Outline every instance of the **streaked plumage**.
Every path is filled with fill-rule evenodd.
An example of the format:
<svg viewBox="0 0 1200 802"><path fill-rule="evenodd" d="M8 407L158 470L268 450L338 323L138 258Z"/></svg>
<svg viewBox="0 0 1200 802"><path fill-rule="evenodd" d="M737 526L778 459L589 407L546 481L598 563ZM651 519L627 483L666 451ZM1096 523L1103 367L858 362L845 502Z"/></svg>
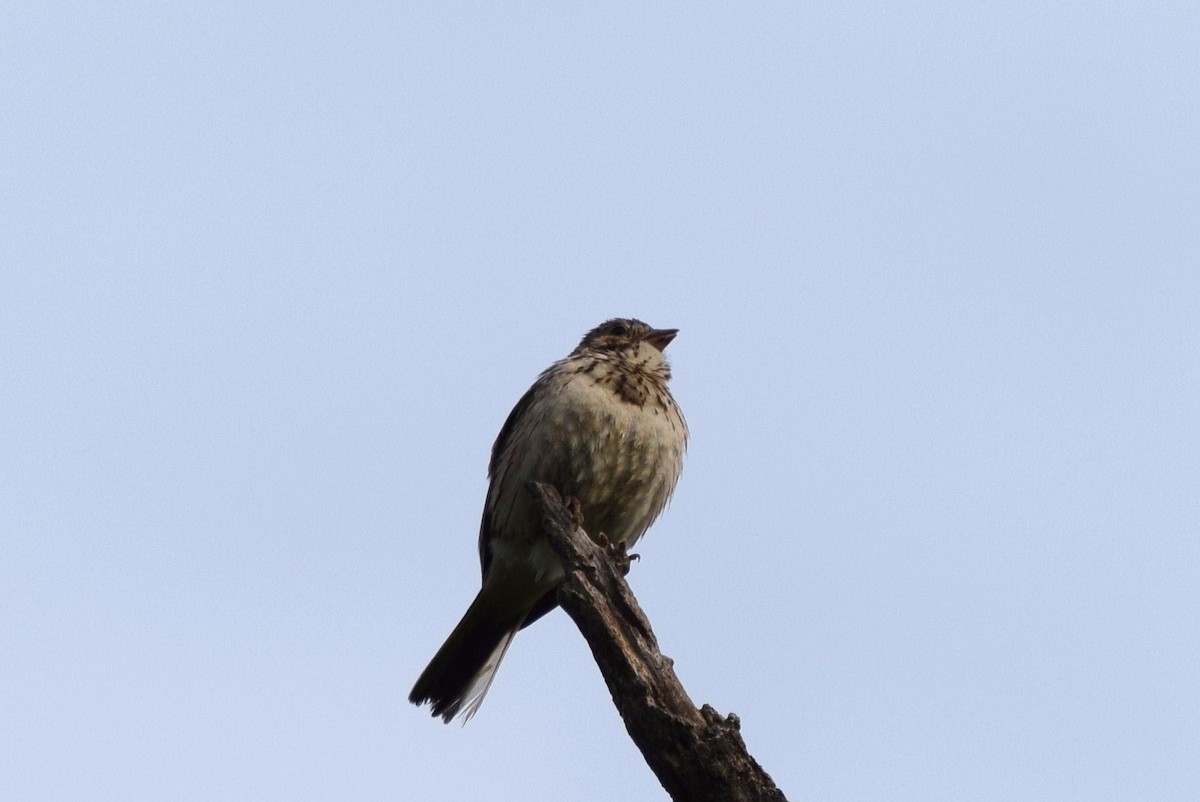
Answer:
<svg viewBox="0 0 1200 802"><path fill-rule="evenodd" d="M554 591L564 574L560 563L540 534L540 517L526 489L529 480L545 481L580 502L585 528L594 539L602 532L610 541L632 547L665 508L680 475L687 438L687 425L667 386L671 371L662 352L677 330L655 330L639 320L613 319L590 331L571 354L544 371L511 411L493 447L489 468L489 485L479 538L483 585L468 611L417 681L409 697L415 704L431 703L432 713L448 721L460 713L475 714L515 633L555 607Z"/></svg>

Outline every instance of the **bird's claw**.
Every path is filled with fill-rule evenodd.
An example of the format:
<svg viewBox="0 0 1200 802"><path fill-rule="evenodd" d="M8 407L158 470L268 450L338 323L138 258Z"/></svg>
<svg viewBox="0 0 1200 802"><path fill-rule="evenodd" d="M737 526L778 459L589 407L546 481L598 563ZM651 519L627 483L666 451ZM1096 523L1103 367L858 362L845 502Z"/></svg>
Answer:
<svg viewBox="0 0 1200 802"><path fill-rule="evenodd" d="M583 520L582 506L580 500L574 496L568 496L565 500L565 504L570 515L571 515L574 525L582 527L584 519Z"/></svg>
<svg viewBox="0 0 1200 802"><path fill-rule="evenodd" d="M640 559L640 555L628 553L627 546L623 543L610 540L604 533L600 533L598 540L599 544L618 568L623 576L628 575L632 561Z"/></svg>

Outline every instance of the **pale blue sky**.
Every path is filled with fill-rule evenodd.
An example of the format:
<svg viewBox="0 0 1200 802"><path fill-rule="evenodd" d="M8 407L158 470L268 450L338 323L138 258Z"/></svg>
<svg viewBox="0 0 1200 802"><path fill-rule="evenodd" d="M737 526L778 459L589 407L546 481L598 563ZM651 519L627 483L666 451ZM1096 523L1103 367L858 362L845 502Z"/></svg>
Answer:
<svg viewBox="0 0 1200 802"><path fill-rule="evenodd" d="M668 351L694 438L674 504L642 543L631 581L693 698L740 715L748 747L794 800L1186 800L1200 795L1200 7L1194 3L661 5L213 4L9 4L0 15L0 777L6 800L166 799L665 800L625 732L580 636L560 613L521 633L478 717L449 728L406 703L408 688L478 588L476 538L489 446L510 408L537 373L601 319L623 314L682 331Z"/></svg>

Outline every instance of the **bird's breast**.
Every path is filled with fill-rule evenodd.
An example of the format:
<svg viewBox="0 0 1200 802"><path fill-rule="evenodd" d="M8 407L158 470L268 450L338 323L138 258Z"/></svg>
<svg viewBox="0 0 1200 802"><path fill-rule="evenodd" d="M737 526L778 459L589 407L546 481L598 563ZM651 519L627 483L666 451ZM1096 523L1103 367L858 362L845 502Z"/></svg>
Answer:
<svg viewBox="0 0 1200 802"><path fill-rule="evenodd" d="M540 522L524 488L530 480L549 482L564 494L579 499L585 528L593 538L603 533L612 541L632 545L646 530L667 504L681 470L687 434L685 423L664 385L642 405L632 404L589 376L576 373L550 382L531 400L505 446L489 491L488 505L498 526L494 535L511 542L536 540Z"/></svg>

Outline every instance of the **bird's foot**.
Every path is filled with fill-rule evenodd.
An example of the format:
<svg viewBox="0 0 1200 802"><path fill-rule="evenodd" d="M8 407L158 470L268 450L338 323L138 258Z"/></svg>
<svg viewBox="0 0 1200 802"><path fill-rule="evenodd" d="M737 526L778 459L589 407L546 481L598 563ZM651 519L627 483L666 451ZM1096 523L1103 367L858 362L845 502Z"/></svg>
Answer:
<svg viewBox="0 0 1200 802"><path fill-rule="evenodd" d="M626 544L610 540L604 533L600 533L597 539L599 544L621 572L622 576L628 575L632 561L640 559L640 555L628 553Z"/></svg>
<svg viewBox="0 0 1200 802"><path fill-rule="evenodd" d="M568 511L572 518L573 522L576 526L582 527L584 519L583 520L582 506L580 501L577 497L571 496L567 496L564 501Z"/></svg>

